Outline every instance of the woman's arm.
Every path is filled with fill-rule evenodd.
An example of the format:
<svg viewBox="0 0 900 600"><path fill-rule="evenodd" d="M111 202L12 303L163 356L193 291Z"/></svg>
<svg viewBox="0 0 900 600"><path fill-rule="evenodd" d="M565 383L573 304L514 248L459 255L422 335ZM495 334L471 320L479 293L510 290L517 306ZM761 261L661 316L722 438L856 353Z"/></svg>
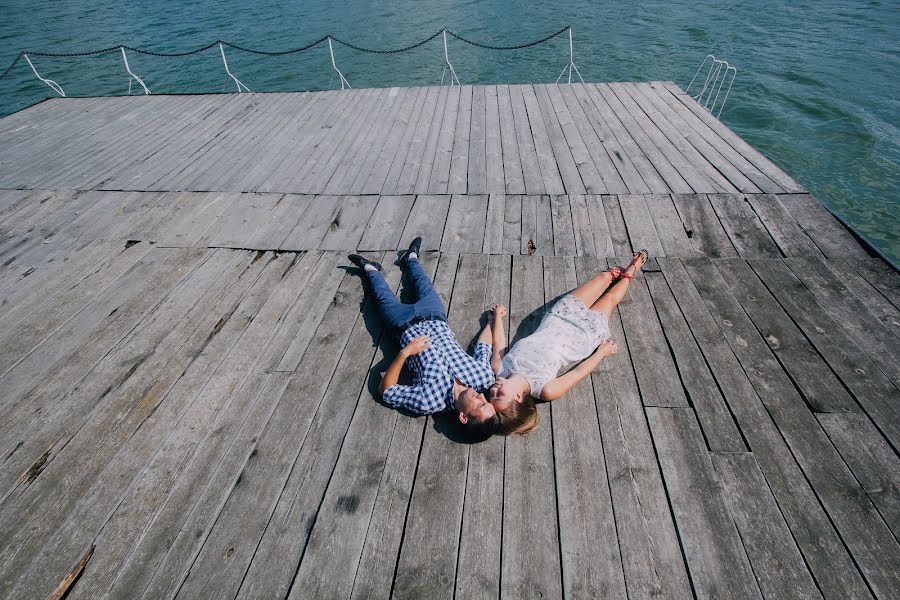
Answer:
<svg viewBox="0 0 900 600"><path fill-rule="evenodd" d="M500 372L502 361L502 352L507 348L507 342L504 327L504 318L508 311L506 307L501 304L495 304L491 307L492 317L491 315L492 324L491 328L493 333L493 345L491 361L491 366L495 374Z"/></svg>
<svg viewBox="0 0 900 600"><path fill-rule="evenodd" d="M384 375L379 387L379 391L382 396L387 389L397 384L405 361L411 356L418 354L429 347L430 341L429 336L421 336L414 339L406 346L400 349L396 358L392 361Z"/></svg>
<svg viewBox="0 0 900 600"><path fill-rule="evenodd" d="M544 385L541 391L541 400L550 401L560 398L579 382L590 374L605 357L613 355L617 352L617 346L612 340L606 340L587 358L567 373L551 380Z"/></svg>

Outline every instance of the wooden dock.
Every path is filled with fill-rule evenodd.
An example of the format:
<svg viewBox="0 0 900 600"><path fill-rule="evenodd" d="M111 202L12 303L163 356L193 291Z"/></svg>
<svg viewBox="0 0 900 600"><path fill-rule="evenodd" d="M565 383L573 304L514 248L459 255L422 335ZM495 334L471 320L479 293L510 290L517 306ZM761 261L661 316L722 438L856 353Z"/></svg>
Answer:
<svg viewBox="0 0 900 600"><path fill-rule="evenodd" d="M900 277L797 183L669 82L397 88L299 93L51 99L0 121L0 597L33 599L68 590L68 598L718 598L893 598L900 586ZM621 350L562 400L540 406L540 427L532 434L468 445L455 442L444 418L410 418L375 402L378 377L397 350L364 298L360 277L344 269L348 251L364 251L383 260L392 285L401 286L394 259L416 234L425 237L424 261L446 303L454 330L466 342L477 332L481 311L497 300L510 305L510 335L528 334L551 299L643 247L654 257L614 316L613 335Z"/></svg>

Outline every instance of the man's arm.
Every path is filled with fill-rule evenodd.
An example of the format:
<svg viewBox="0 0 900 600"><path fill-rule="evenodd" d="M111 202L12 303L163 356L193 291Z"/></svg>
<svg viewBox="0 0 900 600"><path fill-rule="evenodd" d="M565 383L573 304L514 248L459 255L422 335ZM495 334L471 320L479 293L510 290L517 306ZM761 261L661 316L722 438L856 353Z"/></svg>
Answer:
<svg viewBox="0 0 900 600"><path fill-rule="evenodd" d="M491 366L495 374L500 372L502 361L502 352L507 348L507 342L504 327L504 318L508 311L506 307L501 304L494 304L491 308L491 325L493 341L493 348L491 360Z"/></svg>
<svg viewBox="0 0 900 600"><path fill-rule="evenodd" d="M616 344L609 339L600 345L595 352L571 370L563 375L553 379L546 383L541 390L540 400L551 401L560 398L579 382L590 374L605 357L615 354L617 350Z"/></svg>
<svg viewBox="0 0 900 600"><path fill-rule="evenodd" d="M399 350L397 357L391 363L383 376L379 389L379 393L383 396L386 390L398 383L400 374L407 358L414 355L418 354L430 346L430 336L421 336L414 339L407 345Z"/></svg>

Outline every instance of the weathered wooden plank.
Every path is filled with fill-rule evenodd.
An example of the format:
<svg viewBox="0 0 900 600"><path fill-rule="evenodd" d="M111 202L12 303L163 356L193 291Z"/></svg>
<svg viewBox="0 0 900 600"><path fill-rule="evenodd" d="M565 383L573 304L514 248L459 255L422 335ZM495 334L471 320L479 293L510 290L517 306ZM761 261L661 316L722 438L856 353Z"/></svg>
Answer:
<svg viewBox="0 0 900 600"><path fill-rule="evenodd" d="M711 457L731 515L740 534L743 546L748 556L761 591L765 597L777 597L789 590L791 597L810 599L822 598L802 557L763 475L752 453L734 452L712 452Z"/></svg>
<svg viewBox="0 0 900 600"><path fill-rule="evenodd" d="M543 180L527 111L523 96L523 87L511 85L508 89L510 95L513 120L515 127L518 151L521 162L525 193L530 194L542 194L548 192Z"/></svg>
<svg viewBox="0 0 900 600"><path fill-rule="evenodd" d="M664 82L664 87L677 99L681 102L686 109L701 120L720 137L727 142L737 151L751 162L762 172L785 191L790 192L805 192L805 189L779 168L735 134L694 100L687 95L672 82Z"/></svg>
<svg viewBox="0 0 900 600"><path fill-rule="evenodd" d="M558 146L565 145L571 153L586 193L606 193L610 191L603 179L583 139L580 131L555 85L541 85L536 87L542 111L546 111L545 118L550 121L550 128ZM577 193L577 190L568 190L572 193ZM601 155L605 157L605 152Z"/></svg>
<svg viewBox="0 0 900 600"><path fill-rule="evenodd" d="M415 186L416 194L422 194L431 189L431 179L434 175L434 168L437 163L441 148L440 144L445 142L444 133L448 128L454 135L453 125L454 121L448 113L448 109L455 114L459 100L460 87L452 88L447 92L442 86L438 98L437 109L428 132L428 139L425 144L424 153L421 157L421 164ZM448 157L444 157L447 161L447 171L443 170L443 163L439 174L449 182L452 171L452 165ZM439 193L450 193L449 187Z"/></svg>
<svg viewBox="0 0 900 600"><path fill-rule="evenodd" d="M486 113L485 118L486 164L487 190L490 193L504 194L506 190L504 175L504 164L498 94L497 85L485 86Z"/></svg>
<svg viewBox="0 0 900 600"><path fill-rule="evenodd" d="M749 179L763 191L767 193L784 193L783 189L765 175L724 140L695 115L684 108L678 100L659 82L636 83L648 98L657 100L661 110L665 107L669 109L668 114L680 124L683 129L690 128L736 167Z"/></svg>
<svg viewBox="0 0 900 600"><path fill-rule="evenodd" d="M250 248L254 234L264 223L282 196L278 194L241 194L235 201L231 203L228 210L214 223L210 227L195 245L211 247Z"/></svg>
<svg viewBox="0 0 900 600"><path fill-rule="evenodd" d="M653 189L662 193L690 193L696 191L685 179L676 167L671 164L667 158L645 133L616 96L606 85L600 84L587 86L588 91L607 123L611 123L611 119L615 118L619 124L617 138L621 141L625 139L631 140L643 157L645 162L650 164L658 175L666 184L667 188L660 190ZM653 178L653 173L639 167L639 171L646 181ZM698 186L697 177L691 177ZM646 164L641 165L646 169Z"/></svg>
<svg viewBox="0 0 900 600"><path fill-rule="evenodd" d="M868 418L860 414L817 414L816 417L843 458L896 537L900 526L900 466L895 452Z"/></svg>
<svg viewBox="0 0 900 600"><path fill-rule="evenodd" d="M488 197L481 195L457 195L452 196L440 247L442 252L471 253L480 253L483 246L488 204Z"/></svg>
<svg viewBox="0 0 900 600"><path fill-rule="evenodd" d="M806 234L779 201L776 195L755 195L749 194L745 197L776 243L784 256L812 256L823 257L822 253L812 240Z"/></svg>
<svg viewBox="0 0 900 600"><path fill-rule="evenodd" d="M717 171L726 178L727 183L737 191L745 193L762 193L762 190L702 137L698 135L690 126L681 119L677 111L673 111L666 105L650 90L644 85L630 82L624 85L625 89L653 120L655 124L666 123L666 128L661 127L672 140L695 164L708 162L708 166L704 165L702 172L712 180L722 182ZM691 147L685 147L686 142Z"/></svg>
<svg viewBox="0 0 900 600"><path fill-rule="evenodd" d="M632 253L632 247L629 241L629 237L619 200L617 196L602 196L601 199L606 222L608 234L613 252L612 256L620 257L627 256ZM600 218L595 211L591 211L592 223L599 222Z"/></svg>
<svg viewBox="0 0 900 600"><path fill-rule="evenodd" d="M208 237L207 230L229 209L231 204L238 200L239 196L235 194L211 193L192 193L189 212L185 213L178 222L172 223L165 235L159 240L159 246L188 247L196 245L202 237Z"/></svg>
<svg viewBox="0 0 900 600"><path fill-rule="evenodd" d="M42 580L53 577L52 569L59 568L58 561L34 561L35 553L51 553L81 536L92 536L118 502L134 476L143 470L142 457L153 456L157 447L169 432L172 422L178 422L185 409L207 381L219 362L256 313L272 282L279 280L289 260L270 263L270 256L259 264L265 265L263 278L255 282L255 291L244 297L245 287L237 285L225 289L225 296L200 304L176 324L166 323L170 332L123 384L104 396L88 423L81 428L44 472L44 476L37 479L15 499L20 511L28 511L35 516L25 535L17 535L18 542L8 549L17 551L14 562L3 561L11 569L2 576L2 586L21 590L26 597L39 594ZM14 565L16 560L34 564L30 572ZM66 514L66 526L62 528L53 518ZM217 336L210 337L210 332L222 320ZM96 443L99 434L103 434L103 444ZM243 297L247 301L234 304ZM226 317L237 315L234 321Z"/></svg>
<svg viewBox="0 0 900 600"><path fill-rule="evenodd" d="M499 118L500 138L502 153L501 157L503 174L505 183L504 191L509 194L522 194L526 192L522 169L522 162L520 157L509 87L505 85L496 85L497 106Z"/></svg>
<svg viewBox="0 0 900 600"><path fill-rule="evenodd" d="M668 186L631 137L606 103L589 85L581 85L575 84L572 90L594 130L623 179L628 185L629 193L664 193L670 191Z"/></svg>
<svg viewBox="0 0 900 600"><path fill-rule="evenodd" d="M609 155L607 150L591 123L582 106L569 86L549 86L548 92L555 103L565 107L570 116L569 125L577 130L601 178L604 188L603 193L628 193L632 191L623 179ZM632 165L628 164L629 168L624 166L624 161L618 161L623 164L623 171L629 180L640 182L637 187L646 194L649 190ZM564 117L560 116L561 124Z"/></svg>
<svg viewBox="0 0 900 600"><path fill-rule="evenodd" d="M895 307L900 308L900 273L881 259L875 258L862 260L850 259L847 260L866 280L889 300Z"/></svg>
<svg viewBox="0 0 900 600"><path fill-rule="evenodd" d="M859 406L846 391L816 349L803 334L789 315L783 309L746 262L740 258L717 261L717 269L730 288L733 295L753 322L756 328L782 367L788 374L814 412L860 412Z"/></svg>
<svg viewBox="0 0 900 600"><path fill-rule="evenodd" d="M705 191L734 192L740 191L727 176L731 176L736 179L738 184L748 187L747 191L758 192L758 189L725 161L721 161L714 165L709 162L709 158L700 152L685 138L683 132L671 124L664 114L659 112L638 93L630 83L613 83L609 85L632 114L638 114L637 119L661 149L666 148L671 161L683 174L685 167L696 172L704 178L712 188Z"/></svg>
<svg viewBox="0 0 900 600"><path fill-rule="evenodd" d="M415 196L407 195L405 196L383 196L379 197L375 208L358 245L359 251L390 250L397 249L402 233L415 200Z"/></svg>
<svg viewBox="0 0 900 600"><path fill-rule="evenodd" d="M396 184L393 175L389 176L381 193L411 194L417 192L419 188L416 181L427 181L431 173L424 173L424 167L423 162L425 158L434 156L433 144L437 144L437 128L440 128L447 96L444 88L429 88L424 105L402 168L397 174Z"/></svg>
<svg viewBox="0 0 900 600"><path fill-rule="evenodd" d="M470 446L466 475L465 496L463 505L458 564L456 576L455 596L461 598L499 598L500 585L503 497L504 493L505 441L504 436L494 436L484 442ZM486 275L486 291L482 308L487 311L495 301L509 307L512 259L508 256L492 256L488 259Z"/></svg>
<svg viewBox="0 0 900 600"><path fill-rule="evenodd" d="M340 213L343 204L346 198L341 196L320 196L311 197L306 210L281 245L280 250L293 251L317 249L325 236Z"/></svg>
<svg viewBox="0 0 900 600"><path fill-rule="evenodd" d="M665 336L645 282L642 276L638 275L632 280L628 290L627 301L619 304L619 309L633 362L637 365L636 374L644 406L675 407L689 407L682 385L678 385L680 378L672 356L665 341Z"/></svg>
<svg viewBox="0 0 900 600"><path fill-rule="evenodd" d="M626 597L625 581L597 414L593 386L585 379L568 392L562 403L554 404L552 423L554 467L556 482L563 592L568 597L617 598ZM567 293L577 285L573 258L557 256L544 258L544 277L545 297L548 301Z"/></svg>
<svg viewBox="0 0 900 600"><path fill-rule="evenodd" d="M518 195L506 195L504 202L504 213L503 236L502 250L504 254L517 254L521 253L522 220L522 197Z"/></svg>
<svg viewBox="0 0 900 600"><path fill-rule="evenodd" d="M319 244L319 248L323 250L355 250L363 235L378 201L374 196L347 196L342 200L340 210L331 222L325 235Z"/></svg>
<svg viewBox="0 0 900 600"><path fill-rule="evenodd" d="M898 338L885 328L860 300L847 290L843 283L830 271L822 261L815 258L797 258L784 259L794 273L814 295L818 301L867 354L872 361L896 386L900 385L900 360L898 352Z"/></svg>
<svg viewBox="0 0 900 600"><path fill-rule="evenodd" d="M538 406L539 427L528 435L508 437L506 441L506 460L504 476L502 556L501 561L501 597L531 597L562 598L562 578L557 515L553 507L557 506L553 461L551 407L545 403ZM535 256L513 256L510 302L510 342L531 334L539 323L546 298L543 289L543 275L542 258Z"/></svg>
<svg viewBox="0 0 900 600"><path fill-rule="evenodd" d="M375 134L374 143L367 145L364 149L367 155L366 161L357 173L354 181L349 189L350 193L356 195L365 193L376 194L380 192L382 185L395 155L401 136L407 127L409 116L417 100L417 90L404 88L398 90L398 96L394 101L393 110L385 117L385 123ZM375 183L369 183L373 178Z"/></svg>
<svg viewBox="0 0 900 600"><path fill-rule="evenodd" d="M660 259L659 264L703 354L749 446L760 466L799 547L823 595L828 598L871 598L871 594L842 541L774 421L728 342L722 332L731 333L732 315L716 305L707 305L704 299L718 292L716 286L727 288L724 282L707 283L701 278L702 285L696 288L680 260Z"/></svg>
<svg viewBox="0 0 900 600"><path fill-rule="evenodd" d="M548 129L551 116L556 126L555 115L548 115L545 122L533 85L523 85L521 90L531 129L538 161L547 194L563 194L569 191L573 193L584 193L584 188L570 152L563 141L558 140L557 131L553 129L552 139Z"/></svg>
<svg viewBox="0 0 900 600"><path fill-rule="evenodd" d="M302 289L308 277L313 259L294 264L291 256L283 256L280 261L291 264L281 281L274 286L249 325L218 366L207 384L197 395L184 417L174 426L164 443L107 522L96 542L104 564L86 574L92 581L89 586L93 591L80 589L79 593L87 597L110 585L120 566L140 539L145 528L153 522L158 507L174 499L170 494L177 489L179 477L208 477L209 473L198 475L198 468L209 467L210 460L220 458L214 449L224 450L221 445L236 433L237 428L252 412L267 381L267 375L251 374L259 358L258 347L272 343L286 343L274 339L281 319Z"/></svg>
<svg viewBox="0 0 900 600"><path fill-rule="evenodd" d="M571 209L568 195L554 195L550 196L551 216L553 231L553 240L554 254L560 256L575 256L577 253L574 230L572 209Z"/></svg>
<svg viewBox="0 0 900 600"><path fill-rule="evenodd" d="M392 596L399 598L452 598L458 565L459 539L463 514L469 446L454 442L451 437L455 413L430 416L426 428L399 557ZM459 258L454 254L442 254L439 271L446 266L456 271L448 315L450 325L463 345L467 345L470 332L476 330L485 296L487 257L482 255L466 255ZM432 531L443 531L447 535L433 536ZM442 556L445 560L435 561L434 556Z"/></svg>
<svg viewBox="0 0 900 600"><path fill-rule="evenodd" d="M732 194L709 194L708 198L729 238L741 257L749 258L754 257L781 257L781 252L767 230L751 207L745 196Z"/></svg>
<svg viewBox="0 0 900 600"><path fill-rule="evenodd" d="M872 313L887 327L900 337L900 310L874 285L865 279L861 272L867 272L863 269L855 268L849 261L837 260L830 260L825 263L828 268L838 276L847 288L867 306ZM885 272L882 276L873 278L878 282L889 283L890 277L896 275L894 272ZM885 286L879 283L880 288L885 289Z"/></svg>
<svg viewBox="0 0 900 600"><path fill-rule="evenodd" d="M708 446L712 451L735 452L742 452L747 449L719 389L687 324L662 274L647 272L645 277L663 329L683 383L702 429Z"/></svg>
<svg viewBox="0 0 900 600"><path fill-rule="evenodd" d="M302 215L308 208L311 200L310 196L286 195L282 197L263 223L256 231L249 243L249 248L271 250L279 249Z"/></svg>
<svg viewBox="0 0 900 600"><path fill-rule="evenodd" d="M290 476L292 466L302 450L313 420L357 320L358 305L362 298L362 289L355 277L346 275L319 330L320 334L313 343L314 351L306 352L303 362L289 381L283 393L272 403L277 405L249 447L244 447L235 459L240 470L228 469L229 481L209 491L220 498L211 512L207 503L201 514L191 515L194 524L177 552L170 551L150 582L146 594L155 595L165 592L194 597L203 588L214 594L236 593L243 577ZM186 561L185 550L196 559ZM195 527L203 530L200 536L195 535ZM284 439L296 440L285 446Z"/></svg>
<svg viewBox="0 0 900 600"><path fill-rule="evenodd" d="M342 445L359 402L372 402L371 389L367 384L369 370L378 356L377 349L383 329L377 325L370 330L365 318L358 318L336 369L340 376L333 378L316 410L270 520L254 553L237 595L263 597L285 597L292 586L296 573L340 453ZM393 274L391 285L395 287L399 284L399 270ZM307 594L308 590L295 587L295 597L300 592Z"/></svg>
<svg viewBox="0 0 900 600"><path fill-rule="evenodd" d="M459 105L456 115L456 121L447 190L448 194L467 194L467 182L468 172L470 128L472 116L472 103L473 89L471 85L460 87Z"/></svg>
<svg viewBox="0 0 900 600"><path fill-rule="evenodd" d="M407 158L407 155L429 92L429 88L417 88L415 102L409 113L402 111L397 125L405 123L402 133L396 126L391 132L391 137L400 137L395 143L389 140L388 144L395 148L394 154L389 161L386 157L380 157L371 175L364 185L363 193L372 194L393 192Z"/></svg>
<svg viewBox="0 0 900 600"><path fill-rule="evenodd" d="M458 193L484 194L488 192L487 182L486 147L486 102L484 86L474 86L472 89L471 124L469 128L469 143L467 167L468 171L468 186L466 190L462 190Z"/></svg>
<svg viewBox="0 0 900 600"><path fill-rule="evenodd" d="M778 199L818 247L829 258L867 259L869 255L860 243L847 228L816 199L808 194L779 195Z"/></svg>
<svg viewBox="0 0 900 600"><path fill-rule="evenodd" d="M592 380L615 519L628 597L692 598L689 580L649 432L619 314L615 311L610 322L612 338L619 346L618 353L602 361L592 376ZM605 260L578 258L576 262L579 281L583 281L608 267Z"/></svg>
<svg viewBox="0 0 900 600"><path fill-rule="evenodd" d="M710 308L719 312L724 320L720 328L796 458L872 589L876 595L884 595L896 587L895 582L900 576L884 559L900 549L881 517L827 438L795 388L740 305L728 291L720 273L708 259L685 261L693 282Z"/></svg>
<svg viewBox="0 0 900 600"><path fill-rule="evenodd" d="M712 464L695 417L690 408L652 408L647 409L647 415L684 551L695 593L701 598L762 598L760 591L735 525L728 512L721 486Z"/></svg>
<svg viewBox="0 0 900 600"><path fill-rule="evenodd" d="M569 199L573 225L573 232L577 256L587 256L596 257L602 254L597 250L591 218L591 214L588 208L586 197L583 195L570 195ZM600 212L603 217L603 223L605 226L605 215L602 211L602 204ZM602 229L600 233L602 236Z"/></svg>
<svg viewBox="0 0 900 600"><path fill-rule="evenodd" d="M672 199L671 195L654 195L646 198L648 208L666 255L672 257L688 257L697 256L698 252L694 248Z"/></svg>
<svg viewBox="0 0 900 600"><path fill-rule="evenodd" d="M521 254L548 255L553 255L553 234L551 209L549 196L522 196L521 209Z"/></svg>
<svg viewBox="0 0 900 600"><path fill-rule="evenodd" d="M488 199L488 203L483 246L482 251L483 254L499 254L503 252L504 234L504 219L506 211L506 197L503 193L497 194L491 193Z"/></svg>
<svg viewBox="0 0 900 600"><path fill-rule="evenodd" d="M647 204L650 198L645 196L629 195L618 196L618 200L628 233L628 237L635 252L641 249L646 249L652 257L662 256L666 253Z"/></svg>
<svg viewBox="0 0 900 600"><path fill-rule="evenodd" d="M434 159L428 174L427 193L444 194L448 193L455 139L458 112L460 108L460 87L452 87L446 92L441 87L441 99L438 103L441 121L436 140L436 150ZM421 187L417 187L416 192L420 191Z"/></svg>
<svg viewBox="0 0 900 600"><path fill-rule="evenodd" d="M672 196L674 204L684 225L685 230L695 250L700 254L716 258L737 256L737 251L710 203L706 195L696 194L676 194Z"/></svg>
<svg viewBox="0 0 900 600"><path fill-rule="evenodd" d="M403 249L417 236L423 237L422 251L437 250L441 247L443 233L448 215L451 200L451 196L418 195L414 203L400 239L399 249Z"/></svg>

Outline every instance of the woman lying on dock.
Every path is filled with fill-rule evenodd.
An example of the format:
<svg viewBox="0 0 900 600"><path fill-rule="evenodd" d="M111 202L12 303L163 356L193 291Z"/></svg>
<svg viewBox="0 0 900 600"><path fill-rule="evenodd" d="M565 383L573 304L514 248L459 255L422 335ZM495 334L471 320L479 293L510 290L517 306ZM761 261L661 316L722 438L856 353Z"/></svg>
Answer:
<svg viewBox="0 0 900 600"><path fill-rule="evenodd" d="M490 400L500 420L500 433L528 433L537 426L538 418L535 400L552 401L561 397L580 381L589 375L602 359L617 353L617 346L610 338L609 320L613 310L625 296L633 276L645 263L648 257L647 250L641 250L624 271L616 267L600 274L561 297L544 317L534 333L517 341L505 356L500 357L506 343L502 318L508 310L502 305L492 305L492 329L494 344L491 364L498 378L489 390ZM557 376L562 366L583 361L562 376Z"/></svg>

